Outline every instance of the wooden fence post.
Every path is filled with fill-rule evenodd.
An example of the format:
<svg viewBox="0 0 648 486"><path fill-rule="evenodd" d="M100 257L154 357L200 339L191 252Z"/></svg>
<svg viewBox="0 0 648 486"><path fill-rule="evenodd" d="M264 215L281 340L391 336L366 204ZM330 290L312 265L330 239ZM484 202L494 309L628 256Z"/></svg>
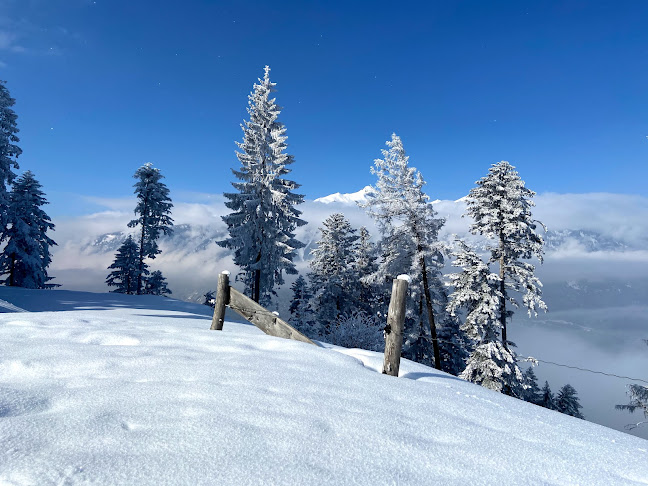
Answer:
<svg viewBox="0 0 648 486"><path fill-rule="evenodd" d="M392 293L388 311L387 322L385 329L385 346L383 370L382 373L397 377L399 372L400 361L403 337L403 331L405 315L407 289L410 278L406 275L400 275L393 280Z"/></svg>
<svg viewBox="0 0 648 486"><path fill-rule="evenodd" d="M230 271L223 271L218 277L217 296L216 294L214 313L210 330L222 330L223 326L226 306L229 304L230 296L229 277Z"/></svg>

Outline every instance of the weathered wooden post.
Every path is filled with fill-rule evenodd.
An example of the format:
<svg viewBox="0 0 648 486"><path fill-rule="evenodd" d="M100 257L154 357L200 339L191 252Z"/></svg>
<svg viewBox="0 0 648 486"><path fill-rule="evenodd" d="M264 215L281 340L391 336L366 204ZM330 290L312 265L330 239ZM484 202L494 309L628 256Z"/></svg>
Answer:
<svg viewBox="0 0 648 486"><path fill-rule="evenodd" d="M229 276L230 272L226 270L220 273L218 278L217 295L216 294L214 313L210 330L222 330L223 327L226 305L229 305L230 295Z"/></svg>
<svg viewBox="0 0 648 486"><path fill-rule="evenodd" d="M384 331L385 335L385 342L384 363L382 373L397 377L399 372L400 361L403 337L403 331L405 315L407 287L410 279L408 275L400 275L393 280L392 293L388 311L387 324Z"/></svg>

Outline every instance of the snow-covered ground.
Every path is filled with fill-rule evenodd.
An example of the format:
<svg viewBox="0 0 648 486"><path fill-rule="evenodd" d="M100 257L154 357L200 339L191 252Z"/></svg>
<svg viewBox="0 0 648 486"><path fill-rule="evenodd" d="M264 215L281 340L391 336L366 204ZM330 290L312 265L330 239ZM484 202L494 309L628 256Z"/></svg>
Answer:
<svg viewBox="0 0 648 486"><path fill-rule="evenodd" d="M406 484L495 484L578 484L587 485L648 484L648 442L604 427L576 419L492 392L416 363L403 361L399 379L379 374L383 356L375 353L311 345L270 337L250 325L227 321L222 332L210 331L210 308L158 297L0 288L0 299L11 306L30 311L0 314L0 485L128 484L137 485Z"/></svg>

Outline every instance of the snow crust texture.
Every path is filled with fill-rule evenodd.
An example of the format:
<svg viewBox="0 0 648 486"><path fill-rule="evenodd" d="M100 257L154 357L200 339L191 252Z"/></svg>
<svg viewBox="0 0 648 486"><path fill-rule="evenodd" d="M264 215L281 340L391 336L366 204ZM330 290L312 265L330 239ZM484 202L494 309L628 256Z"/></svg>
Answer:
<svg viewBox="0 0 648 486"><path fill-rule="evenodd" d="M380 374L381 354L327 346L323 348L267 336L253 326L226 321L223 332L210 331L209 307L184 303L157 297L146 297L152 308L137 308L129 304L143 301L123 296L78 293L77 306L87 310L1 314L0 324L0 485L117 484L158 485L321 485L585 484L590 485L648 484L648 442L495 393L420 364L403 361L399 379ZM32 291L28 300L15 288L10 294L0 290L0 298L31 311L29 304L38 295L38 308L59 308L59 291Z"/></svg>

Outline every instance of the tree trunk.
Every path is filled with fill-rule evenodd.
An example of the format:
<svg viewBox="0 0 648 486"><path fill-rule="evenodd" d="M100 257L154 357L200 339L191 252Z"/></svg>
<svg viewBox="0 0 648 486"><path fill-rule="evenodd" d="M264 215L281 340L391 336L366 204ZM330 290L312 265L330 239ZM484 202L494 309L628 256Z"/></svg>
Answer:
<svg viewBox="0 0 648 486"><path fill-rule="evenodd" d="M11 265L9 277L9 286L14 286L15 284L15 265L16 259L14 255L12 255L11 260Z"/></svg>
<svg viewBox="0 0 648 486"><path fill-rule="evenodd" d="M252 292L252 299L258 304L260 300L260 293L261 271L259 268L254 271L254 282ZM258 263L261 261L261 254L260 252L255 263Z"/></svg>
<svg viewBox="0 0 648 486"><path fill-rule="evenodd" d="M508 350L506 322L506 299L505 276L504 237L500 231L500 239L499 244L500 256L499 263L500 291L502 295L499 308L500 316L500 323L502 331L502 341L504 348Z"/></svg>
<svg viewBox="0 0 648 486"><path fill-rule="evenodd" d="M142 282L142 278L144 254L143 254L145 234L145 228L147 208L147 202L145 202L144 205L142 217L142 225L140 241L139 256L139 269L137 281L137 287L136 294L141 296Z"/></svg>
<svg viewBox="0 0 648 486"><path fill-rule="evenodd" d="M432 340L435 363L435 368L441 370L441 362L440 351L437 336L436 326L432 306L426 267L425 258L421 255L420 260L422 268L422 272L423 288L426 301L426 305Z"/></svg>

